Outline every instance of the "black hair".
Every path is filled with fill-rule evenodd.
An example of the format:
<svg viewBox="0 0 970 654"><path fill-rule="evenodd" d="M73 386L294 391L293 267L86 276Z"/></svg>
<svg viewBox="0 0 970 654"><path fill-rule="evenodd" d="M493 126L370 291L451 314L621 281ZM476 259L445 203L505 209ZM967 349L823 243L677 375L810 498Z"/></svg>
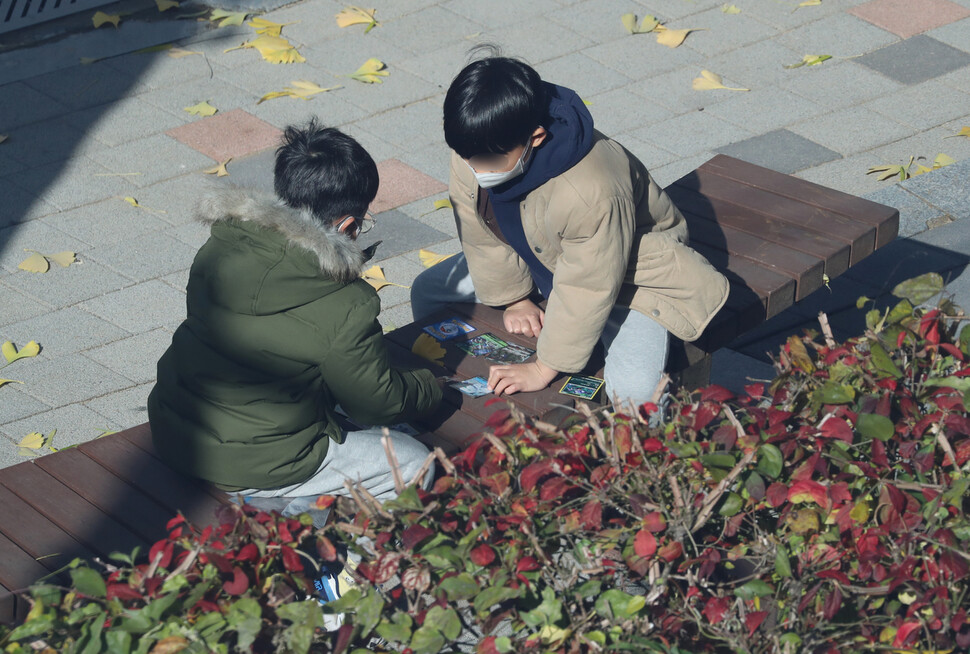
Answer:
<svg viewBox="0 0 970 654"><path fill-rule="evenodd" d="M373 158L356 140L334 128L320 127L314 118L304 126L289 126L285 129L282 143L277 150L274 172L274 188L278 197L291 207L310 210L318 220L330 223L347 214L361 219L376 195L379 184L379 174Z"/></svg>
<svg viewBox="0 0 970 654"><path fill-rule="evenodd" d="M520 61L502 56L492 56L470 63L455 78L449 88L444 103L444 132L447 145L465 159L486 153L504 154L516 147L525 144L536 128L542 124L547 112L547 101L542 81L535 69Z"/></svg>

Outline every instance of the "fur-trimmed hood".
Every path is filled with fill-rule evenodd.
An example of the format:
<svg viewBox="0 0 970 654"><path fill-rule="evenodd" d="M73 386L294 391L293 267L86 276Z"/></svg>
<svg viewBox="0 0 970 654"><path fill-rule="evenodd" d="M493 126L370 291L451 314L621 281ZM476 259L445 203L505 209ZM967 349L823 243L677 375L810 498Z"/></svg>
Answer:
<svg viewBox="0 0 970 654"><path fill-rule="evenodd" d="M291 243L315 255L319 262L321 272L339 282L348 282L360 276L364 259L362 251L355 241L328 225L324 225L308 211L291 208L271 194L249 189L230 188L212 191L203 197L196 209L196 218L203 223L212 225L221 222L244 221L277 232Z"/></svg>

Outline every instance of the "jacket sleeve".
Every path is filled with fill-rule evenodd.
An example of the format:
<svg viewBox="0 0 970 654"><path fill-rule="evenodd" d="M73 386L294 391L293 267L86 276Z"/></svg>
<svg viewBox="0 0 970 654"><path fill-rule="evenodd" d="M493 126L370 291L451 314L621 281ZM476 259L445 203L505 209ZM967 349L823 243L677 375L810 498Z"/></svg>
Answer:
<svg viewBox="0 0 970 654"><path fill-rule="evenodd" d="M552 291L548 299L543 329L538 339L537 356L546 365L561 372L577 372L585 366L603 330L625 278L635 230L635 208L630 198L610 197L593 204L581 215L569 220L562 235L561 250L554 273Z"/></svg>
<svg viewBox="0 0 970 654"><path fill-rule="evenodd" d="M508 244L502 242L483 224L478 215L476 204L478 190L471 172L457 154L452 153L449 193L455 216L458 234L469 268L476 294L482 303L491 306L504 306L527 297L533 291L533 282L527 265Z"/></svg>
<svg viewBox="0 0 970 654"><path fill-rule="evenodd" d="M347 317L344 329L338 330L325 359L320 365L322 375L334 398L354 421L364 425L382 425L405 421L429 413L437 407L441 399L441 391L431 371L425 369L411 370L396 369L391 366L381 327L377 319L380 304L376 296L353 307Z"/></svg>

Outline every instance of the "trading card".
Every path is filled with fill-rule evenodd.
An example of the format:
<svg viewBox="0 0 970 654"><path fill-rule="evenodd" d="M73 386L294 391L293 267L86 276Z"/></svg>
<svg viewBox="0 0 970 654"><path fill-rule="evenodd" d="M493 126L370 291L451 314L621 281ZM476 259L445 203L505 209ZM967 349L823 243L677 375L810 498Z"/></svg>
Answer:
<svg viewBox="0 0 970 654"><path fill-rule="evenodd" d="M467 323L457 318L453 318L431 325L424 327L423 330L431 335L439 341L445 341L470 332L475 331L475 328Z"/></svg>
<svg viewBox="0 0 970 654"><path fill-rule="evenodd" d="M490 353L485 355L488 360L498 363L515 364L524 362L530 358L535 352L535 350L514 344L507 344L506 346Z"/></svg>
<svg viewBox="0 0 970 654"><path fill-rule="evenodd" d="M592 400L605 382L601 379L593 377L577 376L570 376L566 380L559 392L563 394L569 395L585 399Z"/></svg>
<svg viewBox="0 0 970 654"><path fill-rule="evenodd" d="M474 377L467 380L451 383L450 386L471 397L480 397L491 393L487 386L487 380L481 377Z"/></svg>
<svg viewBox="0 0 970 654"><path fill-rule="evenodd" d="M490 333L486 333L463 342L459 342L454 344L460 349L473 356L485 356L496 350L503 348L510 344Z"/></svg>

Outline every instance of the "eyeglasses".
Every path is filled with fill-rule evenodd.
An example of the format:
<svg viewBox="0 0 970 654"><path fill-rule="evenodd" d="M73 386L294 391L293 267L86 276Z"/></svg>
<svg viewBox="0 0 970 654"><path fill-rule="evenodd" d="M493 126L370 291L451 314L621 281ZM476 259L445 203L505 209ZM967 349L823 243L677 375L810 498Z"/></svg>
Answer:
<svg viewBox="0 0 970 654"><path fill-rule="evenodd" d="M366 211L364 217L359 219L353 216L347 216L341 220L337 227L339 230L349 220L353 221L354 225L353 232L347 234L352 238L356 238L360 235L369 232L373 227L376 221L370 213Z"/></svg>

